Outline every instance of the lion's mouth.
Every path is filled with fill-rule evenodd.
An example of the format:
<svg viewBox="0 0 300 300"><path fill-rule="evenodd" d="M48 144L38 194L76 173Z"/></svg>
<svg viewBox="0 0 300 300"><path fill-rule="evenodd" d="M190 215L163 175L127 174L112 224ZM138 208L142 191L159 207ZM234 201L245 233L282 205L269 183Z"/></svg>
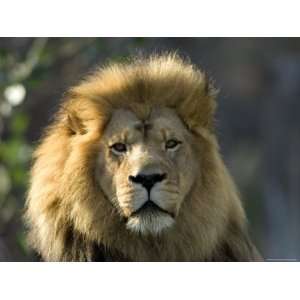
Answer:
<svg viewBox="0 0 300 300"><path fill-rule="evenodd" d="M135 216L139 215L150 214L164 213L170 215L173 219L174 217L174 215L170 212L162 208L152 201L150 200L149 200L145 202L140 208L133 212L131 216Z"/></svg>
<svg viewBox="0 0 300 300"><path fill-rule="evenodd" d="M169 228L172 227L175 222L174 215L168 211L162 208L158 205L152 201L148 200L144 205L132 213L130 217L127 219L126 228L133 232L147 235L148 234L157 235Z"/></svg>

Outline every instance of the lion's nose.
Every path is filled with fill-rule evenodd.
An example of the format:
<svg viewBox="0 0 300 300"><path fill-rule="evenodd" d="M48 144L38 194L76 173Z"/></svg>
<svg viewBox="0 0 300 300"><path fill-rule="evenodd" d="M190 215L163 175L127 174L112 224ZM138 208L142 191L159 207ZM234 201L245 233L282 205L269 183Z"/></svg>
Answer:
<svg viewBox="0 0 300 300"><path fill-rule="evenodd" d="M135 176L129 176L129 180L135 183L142 184L140 185L144 186L149 192L153 186L158 182L159 182L163 181L166 177L166 175L165 173L161 174L157 173L155 174L151 174L147 175L143 174L139 174Z"/></svg>

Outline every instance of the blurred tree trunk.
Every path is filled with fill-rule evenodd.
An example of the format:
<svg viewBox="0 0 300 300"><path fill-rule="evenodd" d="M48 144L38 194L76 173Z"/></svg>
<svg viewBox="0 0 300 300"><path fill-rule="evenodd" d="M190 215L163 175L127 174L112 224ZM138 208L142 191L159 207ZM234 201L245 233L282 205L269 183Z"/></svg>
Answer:
<svg viewBox="0 0 300 300"><path fill-rule="evenodd" d="M266 216L266 240L265 244L269 258L276 259L295 259L299 258L300 248L300 237L299 233L300 223L300 190L299 186L300 180L300 168L299 163L300 145L299 136L300 120L298 115L300 110L300 86L299 82L300 74L300 63L296 60L284 56L271 63L275 70L271 70L274 76L266 87L268 91L265 96L269 99L264 101L263 114L261 114L262 140L264 147L263 163L264 177L264 192Z"/></svg>

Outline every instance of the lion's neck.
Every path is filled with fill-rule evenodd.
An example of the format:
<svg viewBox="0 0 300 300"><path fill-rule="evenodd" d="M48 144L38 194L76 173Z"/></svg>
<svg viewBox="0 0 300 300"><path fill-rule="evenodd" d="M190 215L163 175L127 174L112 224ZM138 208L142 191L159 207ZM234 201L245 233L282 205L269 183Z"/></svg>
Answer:
<svg viewBox="0 0 300 300"><path fill-rule="evenodd" d="M173 228L157 236L144 236L129 232L123 224L119 223L113 232L117 234L113 235L107 235L104 233L103 238L99 242L105 244L106 253L101 252L104 257L107 256L108 260L117 261L197 261L209 259L208 257L215 249L221 233L225 226L221 225L222 228L216 226L216 224L211 224L209 219L203 218L199 212L200 207L196 208L191 206L183 208L185 213L179 215Z"/></svg>

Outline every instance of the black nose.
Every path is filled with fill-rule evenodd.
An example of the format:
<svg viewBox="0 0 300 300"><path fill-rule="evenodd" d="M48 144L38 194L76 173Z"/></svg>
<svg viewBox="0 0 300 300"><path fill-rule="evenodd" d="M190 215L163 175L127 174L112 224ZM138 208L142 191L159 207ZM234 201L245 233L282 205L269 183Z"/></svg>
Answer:
<svg viewBox="0 0 300 300"><path fill-rule="evenodd" d="M156 173L158 174L151 174L147 175L143 174L139 174L136 176L129 176L129 180L135 183L141 184L143 186L149 191L153 187L155 183L163 181L166 177L166 174L160 174Z"/></svg>

